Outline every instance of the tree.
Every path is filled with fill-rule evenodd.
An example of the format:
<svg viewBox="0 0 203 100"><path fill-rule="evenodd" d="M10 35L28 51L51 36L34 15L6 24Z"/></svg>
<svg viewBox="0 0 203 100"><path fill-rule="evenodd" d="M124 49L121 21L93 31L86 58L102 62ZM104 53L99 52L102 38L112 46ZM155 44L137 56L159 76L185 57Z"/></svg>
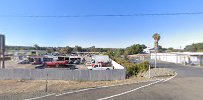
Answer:
<svg viewBox="0 0 203 100"><path fill-rule="evenodd" d="M192 43L194 44L188 45L184 48L184 51L197 52L202 52L203 50L203 43L194 43L196 44Z"/></svg>
<svg viewBox="0 0 203 100"><path fill-rule="evenodd" d="M124 49L119 49L115 51L115 57L122 57L120 56L124 54Z"/></svg>
<svg viewBox="0 0 203 100"><path fill-rule="evenodd" d="M144 48L146 48L146 46L145 45L135 44L131 46L126 48L125 52L123 53L129 55L135 54L142 53Z"/></svg>
<svg viewBox="0 0 203 100"><path fill-rule="evenodd" d="M173 52L174 50L175 49L171 47L167 49L169 50L167 51Z"/></svg>
<svg viewBox="0 0 203 100"><path fill-rule="evenodd" d="M89 48L90 50L90 52L96 52L97 51L95 47L96 46L93 46Z"/></svg>
<svg viewBox="0 0 203 100"><path fill-rule="evenodd" d="M40 45L39 47L36 43L34 46L35 50L40 50Z"/></svg>
<svg viewBox="0 0 203 100"><path fill-rule="evenodd" d="M47 47L46 50L47 53L53 53L54 51L54 49L50 47Z"/></svg>
<svg viewBox="0 0 203 100"><path fill-rule="evenodd" d="M158 49L158 44L161 37L160 34L156 33L152 36L154 39L154 44L156 53Z"/></svg>
<svg viewBox="0 0 203 100"><path fill-rule="evenodd" d="M67 50L68 55L69 54L72 53L73 50L74 49L68 46L66 46Z"/></svg>
<svg viewBox="0 0 203 100"><path fill-rule="evenodd" d="M63 48L61 48L59 52L62 54L67 54L68 53L68 49L65 47Z"/></svg>
<svg viewBox="0 0 203 100"><path fill-rule="evenodd" d="M78 46L75 46L73 50L73 52L81 52L82 51L82 47Z"/></svg>

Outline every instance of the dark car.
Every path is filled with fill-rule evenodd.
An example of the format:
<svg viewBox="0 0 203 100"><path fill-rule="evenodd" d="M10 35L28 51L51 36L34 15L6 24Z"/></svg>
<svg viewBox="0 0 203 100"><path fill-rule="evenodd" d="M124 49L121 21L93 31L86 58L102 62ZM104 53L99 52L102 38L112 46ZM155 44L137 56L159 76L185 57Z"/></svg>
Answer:
<svg viewBox="0 0 203 100"><path fill-rule="evenodd" d="M46 63L42 63L44 64L38 65L34 68L36 69L44 69L48 66L47 65Z"/></svg>

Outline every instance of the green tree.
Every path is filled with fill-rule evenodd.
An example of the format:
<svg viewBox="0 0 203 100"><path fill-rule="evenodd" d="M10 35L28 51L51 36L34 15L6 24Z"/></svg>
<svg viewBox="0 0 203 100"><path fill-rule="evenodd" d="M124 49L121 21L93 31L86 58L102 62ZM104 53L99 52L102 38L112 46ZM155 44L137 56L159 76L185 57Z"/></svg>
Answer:
<svg viewBox="0 0 203 100"><path fill-rule="evenodd" d="M81 52L82 51L82 47L80 46L75 46L73 50L73 52Z"/></svg>
<svg viewBox="0 0 203 100"><path fill-rule="evenodd" d="M135 54L142 53L144 48L146 48L146 46L145 45L135 44L131 46L126 48L125 52L123 53L129 55Z"/></svg>
<svg viewBox="0 0 203 100"><path fill-rule="evenodd" d="M36 44L34 46L35 50L40 50L40 46Z"/></svg>
<svg viewBox="0 0 203 100"><path fill-rule="evenodd" d="M154 45L156 53L158 49L158 44L161 37L160 34L156 33L152 36L154 40Z"/></svg>
<svg viewBox="0 0 203 100"><path fill-rule="evenodd" d="M171 47L167 49L169 50L167 51L173 52L174 50L175 49Z"/></svg>
<svg viewBox="0 0 203 100"><path fill-rule="evenodd" d="M119 49L115 51L115 57L122 57L120 56L124 54L124 49Z"/></svg>

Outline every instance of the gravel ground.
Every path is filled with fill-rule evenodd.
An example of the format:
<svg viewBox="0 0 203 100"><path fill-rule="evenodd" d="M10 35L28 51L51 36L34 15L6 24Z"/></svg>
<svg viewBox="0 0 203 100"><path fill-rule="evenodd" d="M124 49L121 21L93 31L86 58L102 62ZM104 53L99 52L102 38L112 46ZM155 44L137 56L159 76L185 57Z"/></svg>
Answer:
<svg viewBox="0 0 203 100"><path fill-rule="evenodd" d="M36 65L28 64L17 64L17 62L10 60L6 61L5 62L5 68L9 69L18 68L32 69L34 69Z"/></svg>
<svg viewBox="0 0 203 100"><path fill-rule="evenodd" d="M172 70L168 68L152 68L150 71L150 77L153 78L160 78L169 77L175 75L175 71ZM149 71L142 73L138 76L142 76L147 78L148 76L149 78Z"/></svg>

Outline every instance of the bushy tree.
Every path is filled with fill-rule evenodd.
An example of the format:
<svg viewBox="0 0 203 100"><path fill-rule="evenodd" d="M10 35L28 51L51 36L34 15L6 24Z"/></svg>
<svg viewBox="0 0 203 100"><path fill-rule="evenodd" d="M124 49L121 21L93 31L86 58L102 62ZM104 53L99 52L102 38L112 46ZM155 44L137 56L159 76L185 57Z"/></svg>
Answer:
<svg viewBox="0 0 203 100"><path fill-rule="evenodd" d="M184 51L197 52L203 52L203 43L194 43L196 44L192 43L194 44L188 45L184 48Z"/></svg>
<svg viewBox="0 0 203 100"><path fill-rule="evenodd" d="M142 50L146 48L146 46L145 45L135 44L131 46L126 48L125 53L125 54L129 55L141 53L144 51Z"/></svg>
<svg viewBox="0 0 203 100"><path fill-rule="evenodd" d="M36 43L34 46L35 50L40 50L40 45L39 47Z"/></svg>

